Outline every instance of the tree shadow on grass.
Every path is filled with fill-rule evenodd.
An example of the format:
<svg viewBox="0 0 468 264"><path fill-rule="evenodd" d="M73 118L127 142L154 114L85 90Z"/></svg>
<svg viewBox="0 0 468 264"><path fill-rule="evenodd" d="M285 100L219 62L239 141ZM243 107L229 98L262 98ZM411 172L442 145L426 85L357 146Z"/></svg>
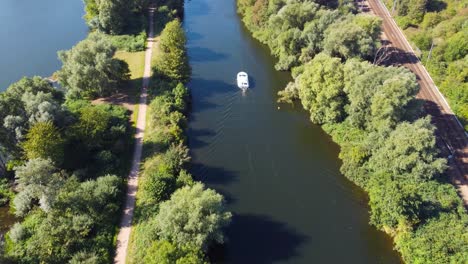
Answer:
<svg viewBox="0 0 468 264"><path fill-rule="evenodd" d="M298 248L310 238L293 230L284 223L276 221L267 216L261 215L245 214L233 215L232 223L226 230L226 235L229 239L225 245L217 245L210 249L209 256L212 263L219 263L268 264L280 261L285 261L290 259L298 254Z"/></svg>

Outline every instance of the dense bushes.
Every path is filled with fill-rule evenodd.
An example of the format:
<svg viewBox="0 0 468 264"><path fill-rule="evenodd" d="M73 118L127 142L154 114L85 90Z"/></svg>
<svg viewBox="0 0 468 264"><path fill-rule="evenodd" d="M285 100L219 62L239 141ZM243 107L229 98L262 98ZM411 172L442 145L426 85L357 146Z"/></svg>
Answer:
<svg viewBox="0 0 468 264"><path fill-rule="evenodd" d="M160 77L182 82L186 82L190 75L190 69L188 63L188 59L185 48L186 40L185 34L181 26L180 21L176 19L168 23L167 24L161 34L160 40L160 44L161 55L156 59L156 68L158 74L163 75Z"/></svg>
<svg viewBox="0 0 468 264"><path fill-rule="evenodd" d="M145 31L142 31L140 34L136 35L122 35L110 36L111 41L114 46L119 50L123 50L129 52L136 52L145 50L146 44L146 40L147 36Z"/></svg>
<svg viewBox="0 0 468 264"><path fill-rule="evenodd" d="M400 25L405 29L405 33L416 47L422 61L430 73L434 80L448 100L452 109L468 131L468 42L468 28L466 24L468 16L466 11L468 7L466 1L448 0L435 1L419 0L407 0L403 1L399 1L395 9L396 18ZM385 1L388 7L392 7L393 1Z"/></svg>
<svg viewBox="0 0 468 264"><path fill-rule="evenodd" d="M371 53L362 50L378 40L379 22L374 18L341 14L336 10L325 9L310 1L284 1L248 0L239 2L239 9L247 26L257 38L269 45L273 54L279 57L280 70L292 67L294 82L289 83L285 89L279 93L281 101L292 102L299 98L303 107L310 113L311 121L322 126L341 147L340 157L343 162L341 169L344 175L368 192L370 209L370 223L394 237L396 247L406 262L413 263L463 263L468 257L468 217L461 201L453 187L445 182L446 160L438 157L433 126L428 117L419 118L420 103L414 98L418 90L415 76L405 68L375 66L358 58L368 58ZM331 32L356 26L346 24L346 18L354 20L366 34L355 38L344 35L328 43L326 39L333 39L340 34ZM328 30L310 30L306 43L301 36L313 25L323 29L323 25L331 25ZM329 17L336 18L327 22Z"/></svg>
<svg viewBox="0 0 468 264"><path fill-rule="evenodd" d="M187 81L190 75L185 48L185 34L178 19L167 24L161 35L161 49L154 72L151 91L152 98L148 110L147 124L144 142L144 152L146 157L140 182L130 251L130 262L135 263L207 263L205 254L210 243L223 243L222 228L229 223L232 214L225 212L223 197L212 190L205 188L200 182L195 182L190 174L184 168L189 159L185 136L187 104L189 98L187 89L182 82Z"/></svg>
<svg viewBox="0 0 468 264"><path fill-rule="evenodd" d="M5 256L12 261L22 263L66 263L72 259L83 260L94 259L96 263L108 262L111 258L114 230L118 213L122 179L116 176L100 176L107 174L119 174L125 171L131 132L128 111L118 106L106 105L95 105L83 100L63 100L64 95L39 77L25 78L11 85L5 92L0 94L0 103L2 123L0 131L6 137L1 137L2 155L7 162L7 173L15 176L17 194L13 197L11 191L6 191L7 183L2 179L1 198L10 200L15 213L22 220L8 232Z"/></svg>

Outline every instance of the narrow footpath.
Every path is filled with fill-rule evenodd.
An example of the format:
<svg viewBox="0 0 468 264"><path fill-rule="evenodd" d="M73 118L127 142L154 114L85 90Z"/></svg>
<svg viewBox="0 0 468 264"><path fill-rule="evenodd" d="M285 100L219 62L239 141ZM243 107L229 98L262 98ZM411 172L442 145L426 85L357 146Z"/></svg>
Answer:
<svg viewBox="0 0 468 264"><path fill-rule="evenodd" d="M464 129L450 108L444 97L440 92L427 71L415 54L411 46L402 32L393 19L388 10L380 0L367 0L371 12L383 19L383 34L382 39L395 49L396 49L395 56L392 56L392 61L395 61L411 70L417 77L420 88L417 98L424 100L426 112L432 116L432 121L436 127L437 144L442 154L446 157L451 157L448 162L449 168L447 171L451 181L456 187L459 194L463 200L466 207L468 207L468 139Z"/></svg>
<svg viewBox="0 0 468 264"><path fill-rule="evenodd" d="M142 153L143 140L146 121L147 99L147 87L148 87L151 75L151 67L152 51L154 39L154 26L153 24L154 8L149 8L149 27L148 42L145 57L145 63L141 94L140 94L138 118L136 124L135 143L131 169L128 178L127 190L124 208L122 218L119 226L120 230L117 239L117 243L116 254L114 259L114 263L122 264L126 262L127 251L131 230L132 221L133 217L138 183L138 177Z"/></svg>

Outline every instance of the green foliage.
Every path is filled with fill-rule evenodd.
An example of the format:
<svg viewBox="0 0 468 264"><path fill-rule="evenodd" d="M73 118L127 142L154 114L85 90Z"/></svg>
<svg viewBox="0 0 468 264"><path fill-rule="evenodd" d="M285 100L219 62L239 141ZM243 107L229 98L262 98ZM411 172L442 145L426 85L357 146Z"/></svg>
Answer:
<svg viewBox="0 0 468 264"><path fill-rule="evenodd" d="M136 1L134 0L84 0L85 4L85 12L86 10L85 18L91 28L98 29L111 34L120 34L130 26L131 18L134 14L134 10L137 13L143 11L143 8L147 7L147 1L141 0Z"/></svg>
<svg viewBox="0 0 468 264"><path fill-rule="evenodd" d="M231 214L224 212L223 197L214 191L209 189L205 189L201 182L191 186L186 186L176 191L168 201L161 203L159 212L155 219L155 223L158 234L161 238L171 241L180 245L191 245L200 248L206 249L208 245L212 240L222 244L224 240L221 228L230 223Z"/></svg>
<svg viewBox="0 0 468 264"><path fill-rule="evenodd" d="M410 181L417 182L423 180L429 180L441 174L446 168L446 160L437 157L438 152L436 146L434 131L435 129L428 118L418 120L411 124L404 122L399 124L376 150L368 162L369 171L380 172L393 175L393 178L402 177L398 181L405 182Z"/></svg>
<svg viewBox="0 0 468 264"><path fill-rule="evenodd" d="M40 122L33 125L30 129L26 135L26 139L22 145L26 156L29 159L33 159L40 158L45 159L49 158L58 164L61 164L64 154L64 141L60 133L51 121L46 122Z"/></svg>
<svg viewBox="0 0 468 264"><path fill-rule="evenodd" d="M154 241L151 246L148 250L148 254L144 259L144 263L151 264L202 264L209 263L205 261L203 253L195 248L191 247L177 247L168 241L164 240L162 241Z"/></svg>
<svg viewBox="0 0 468 264"><path fill-rule="evenodd" d="M119 207L118 205L121 181L117 176L103 176L94 181L79 183L74 177L70 178L60 190L55 202L47 214L36 210L25 219L21 224L18 224L8 233L13 243L9 248L8 255L24 263L61 263L83 261L87 263L98 263L109 262L112 257L109 250L112 245L113 227Z"/></svg>
<svg viewBox="0 0 468 264"><path fill-rule="evenodd" d="M346 58L352 57L367 58L372 56L377 47L379 38L381 21L375 17L350 14L354 10L353 5L350 1L300 1L247 0L238 2L239 11L243 16L244 23L254 34L258 39L269 46L272 52L279 60L275 67L279 70L287 70L309 61L317 54L324 51L331 55ZM339 11L327 9L324 5L338 7Z"/></svg>
<svg viewBox="0 0 468 264"><path fill-rule="evenodd" d="M63 63L63 67L58 73L59 82L67 91L67 97L74 98L93 98L108 95L116 91L121 83L129 79L129 69L125 62L114 59L115 48L107 38L101 34L93 33L88 36L88 38L82 41L68 51L59 51L59 58Z"/></svg>
<svg viewBox="0 0 468 264"><path fill-rule="evenodd" d="M129 52L133 52L144 51L146 46L146 42L147 36L146 31L142 31L140 34L136 35L121 35L111 36L110 38L113 46L120 50L124 50Z"/></svg>
<svg viewBox="0 0 468 264"><path fill-rule="evenodd" d="M11 200L14 198L14 193L10 184L7 179L1 178L0 179L0 206L4 206L5 205Z"/></svg>
<svg viewBox="0 0 468 264"><path fill-rule="evenodd" d="M321 124L326 123L340 122L343 117L345 100L343 89L343 74L342 65L339 59L330 57L324 54L319 54L311 62L305 65L304 72L298 78L298 84L299 97L304 108L309 111L312 122Z"/></svg>
<svg viewBox="0 0 468 264"><path fill-rule="evenodd" d="M406 0L397 5L398 16L396 17L397 21L405 23L398 23L405 29L410 26L412 27L406 31L408 37L421 52L421 60L425 65L433 79L449 102L452 109L467 131L468 131L468 90L467 88L468 72L462 68L466 68L468 49L468 30L466 23L468 16L466 9L467 5L466 1L450 0L431 1L425 0ZM391 6L393 2L386 0L387 6ZM458 70L453 71L454 67Z"/></svg>
<svg viewBox="0 0 468 264"><path fill-rule="evenodd" d="M2 156L6 157L19 158L21 154L20 143L24 140L24 136L32 125L38 122L43 122L52 121L59 125L63 125L66 115L60 106L63 101L62 93L56 90L46 81L38 76L31 78L23 78L19 81L13 84L4 92L0 94L0 146L2 146Z"/></svg>
<svg viewBox="0 0 468 264"><path fill-rule="evenodd" d="M131 6L132 1L126 0L98 0L98 16L100 27L105 31L112 34L119 34L123 31L125 24L125 20L129 15L132 7Z"/></svg>
<svg viewBox="0 0 468 264"><path fill-rule="evenodd" d="M39 204L42 210L46 212L50 212L59 190L63 184L65 176L58 172L50 160L38 159L31 159L24 165L16 168L16 178L18 185L18 193L13 200L16 216L25 216L31 210L34 205L34 201L39 201Z"/></svg>
<svg viewBox="0 0 468 264"><path fill-rule="evenodd" d="M155 68L157 72L165 78L183 82L185 82L189 79L190 73L190 68L188 64L188 59L185 48L186 42L185 31L182 29L180 21L177 19L166 24L164 29L161 34L160 41L160 47L161 53L157 59Z"/></svg>
<svg viewBox="0 0 468 264"><path fill-rule="evenodd" d="M64 166L69 169L74 169L83 168L83 164L87 165L86 167L88 175L101 175L107 173L115 173L122 169L122 161L120 157L126 154L127 149L132 145L130 140L132 131L128 122L129 118L129 114L127 110L122 107L108 104L92 105L84 101L75 101L73 102L66 102L70 110L76 115L77 121L71 125L67 133L68 139L65 154L65 161Z"/></svg>
<svg viewBox="0 0 468 264"><path fill-rule="evenodd" d="M459 215L448 213L443 213L431 219L414 232L410 232L404 233L396 238L396 248L402 252L404 261L410 263L464 263L468 258L468 219L465 212Z"/></svg>
<svg viewBox="0 0 468 264"><path fill-rule="evenodd" d="M335 23L334 25L329 27L325 33L326 35L323 44L324 51L333 56L347 59L356 57L369 58L373 56L378 45L379 33L380 35L381 20L373 16L360 15L356 16L351 16L340 22Z"/></svg>

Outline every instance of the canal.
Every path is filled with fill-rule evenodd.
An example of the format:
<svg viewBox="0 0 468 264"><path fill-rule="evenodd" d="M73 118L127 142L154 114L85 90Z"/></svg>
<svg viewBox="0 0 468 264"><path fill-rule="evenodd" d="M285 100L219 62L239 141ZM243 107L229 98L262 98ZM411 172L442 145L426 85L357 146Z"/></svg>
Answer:
<svg viewBox="0 0 468 264"><path fill-rule="evenodd" d="M189 143L193 160L192 173L210 187L215 189L226 197L228 208L234 215L231 226L226 230L228 240L225 247L214 250L212 254L218 263L395 263L401 262L397 253L393 251L390 237L368 225L369 218L365 195L340 174L339 147L317 126L313 126L299 105L295 108L276 104L278 90L282 89L290 79L290 74L274 71L275 59L270 56L267 48L256 41L243 26L236 12L235 0L186 0L184 25L188 39L188 50L193 71L192 80L189 85L192 95L192 112L189 124ZM235 85L235 74L242 70L250 73L252 87L244 95Z"/></svg>
<svg viewBox="0 0 468 264"><path fill-rule="evenodd" d="M5 90L11 84L17 81L24 76L33 76L37 75L47 77L60 68L61 64L57 56L57 51L71 48L75 44L86 37L88 29L83 19L84 7L82 0L40 0L0 0L0 36L2 36L0 43L0 92ZM0 207L0 237L13 223L14 219L9 213L8 207Z"/></svg>

